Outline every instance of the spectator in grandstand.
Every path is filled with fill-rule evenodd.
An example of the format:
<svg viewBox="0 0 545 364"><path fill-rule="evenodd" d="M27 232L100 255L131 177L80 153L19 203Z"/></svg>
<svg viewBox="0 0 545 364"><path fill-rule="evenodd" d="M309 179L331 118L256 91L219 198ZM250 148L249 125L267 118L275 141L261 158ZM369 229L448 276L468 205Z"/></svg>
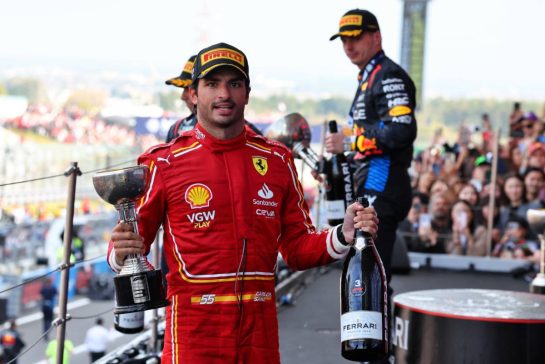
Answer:
<svg viewBox="0 0 545 364"><path fill-rule="evenodd" d="M417 246L417 251L432 253L446 253L446 242L452 231L450 219L450 208L452 199L451 194L447 192L434 195L430 199L429 209L431 217L430 222L421 221L418 232L419 236L419 240Z"/></svg>
<svg viewBox="0 0 545 364"><path fill-rule="evenodd" d="M526 215L528 208L526 197L524 182L521 176L517 174L511 174L506 179L503 188L504 194L506 198L506 203L501 206L500 210L499 225L502 230L505 230L508 221L511 215L517 215L522 218L526 218Z"/></svg>
<svg viewBox="0 0 545 364"><path fill-rule="evenodd" d="M480 201L480 197L478 192L475 187L475 186L470 183L462 183L458 189L457 196L458 200L462 200L467 202L471 206L472 212L473 210L475 220L477 224L484 224L483 219L482 213L479 205Z"/></svg>
<svg viewBox="0 0 545 364"><path fill-rule="evenodd" d="M536 141L529 146L528 151L527 166L529 167L541 169L543 170L545 167L545 144L539 141Z"/></svg>
<svg viewBox="0 0 545 364"><path fill-rule="evenodd" d="M429 195L431 187L436 178L434 174L430 171L429 172L425 172L420 176L419 177L417 185L417 191L424 194Z"/></svg>
<svg viewBox="0 0 545 364"><path fill-rule="evenodd" d="M408 250L413 251L418 251L419 247L419 240L418 231L421 221L429 224L430 216L427 212L427 210L429 199L427 195L417 192L413 192L412 204L407 217L399 224L398 232L405 240Z"/></svg>
<svg viewBox="0 0 545 364"><path fill-rule="evenodd" d="M469 203L463 200L458 200L452 207L451 212L452 230L452 234L447 243L447 253L457 255L482 256L486 255L486 227L477 224L474 217L474 213Z"/></svg>
<svg viewBox="0 0 545 364"><path fill-rule="evenodd" d="M529 228L527 220L516 215L511 215L508 220L506 229L503 237L499 243L494 247L493 256L504 258L519 259L527 259L531 260L535 252L539 250L537 242L526 238Z"/></svg>
<svg viewBox="0 0 545 364"><path fill-rule="evenodd" d="M535 200L539 197L539 193L541 189L545 186L545 172L541 169L537 168L529 167L525 172L523 176L524 183L526 191L526 199L529 203Z"/></svg>
<svg viewBox="0 0 545 364"><path fill-rule="evenodd" d="M482 145L481 149L485 152L492 151L493 149L493 144L494 134L492 124L490 119L488 113L483 113L481 117L481 125L482 141Z"/></svg>
<svg viewBox="0 0 545 364"><path fill-rule="evenodd" d="M511 145L509 148L508 163L508 171L513 172L520 173L524 172L522 171L522 167L524 160L520 148L515 144L516 145Z"/></svg>
<svg viewBox="0 0 545 364"><path fill-rule="evenodd" d="M530 145L534 143L537 139L539 135L542 130L542 123L538 121L537 116L532 112L525 112L521 117L519 121L521 125L523 133L523 137L518 143L519 147L522 151L523 155L527 157Z"/></svg>
<svg viewBox="0 0 545 364"><path fill-rule="evenodd" d="M471 178L475 165L476 159L480 156L480 152L471 141L471 136L472 134L465 125L462 125L459 130L458 141L451 149L456 153L456 170L461 179L468 180Z"/></svg>
<svg viewBox="0 0 545 364"><path fill-rule="evenodd" d="M492 192L493 184L491 179L487 179L485 182L479 195L481 199L485 197L490 195ZM503 185L502 180L498 178L495 183L495 188L494 190L495 198L501 198L503 194L503 189L502 191Z"/></svg>
<svg viewBox="0 0 545 364"><path fill-rule="evenodd" d="M431 147L430 146L428 156L429 156L428 163L428 168L435 176L437 179L443 175L443 170L444 160L441 151L441 147L435 145Z"/></svg>
<svg viewBox="0 0 545 364"><path fill-rule="evenodd" d="M470 182L475 186L479 193L482 191L484 185L490 180L491 168L491 162L488 156L484 155L480 155L480 156L476 158L474 163L474 167L471 174L471 178Z"/></svg>
<svg viewBox="0 0 545 364"><path fill-rule="evenodd" d="M442 179L437 179L431 184L430 189L430 194L429 192L430 197L436 194L439 194L444 192L449 191L449 187L446 181Z"/></svg>
<svg viewBox="0 0 545 364"><path fill-rule="evenodd" d="M522 129L520 122L523 114L520 103L519 102L515 102L511 113L509 117L510 137L516 140L522 138L523 134Z"/></svg>
<svg viewBox="0 0 545 364"><path fill-rule="evenodd" d="M472 208L473 209L478 206L479 202L479 194L474 185L473 185L469 183L465 183L460 189L457 196L459 200L463 200L469 203L469 204Z"/></svg>

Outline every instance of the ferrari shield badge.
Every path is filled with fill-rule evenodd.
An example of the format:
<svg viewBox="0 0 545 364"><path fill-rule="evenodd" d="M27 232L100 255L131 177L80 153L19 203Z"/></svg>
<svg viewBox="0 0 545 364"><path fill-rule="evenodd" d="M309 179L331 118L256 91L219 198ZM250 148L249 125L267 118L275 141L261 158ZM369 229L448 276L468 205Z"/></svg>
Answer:
<svg viewBox="0 0 545 364"><path fill-rule="evenodd" d="M256 170L259 174L263 176L267 173L268 169L267 159L263 157L257 156L253 156L252 159L253 165Z"/></svg>

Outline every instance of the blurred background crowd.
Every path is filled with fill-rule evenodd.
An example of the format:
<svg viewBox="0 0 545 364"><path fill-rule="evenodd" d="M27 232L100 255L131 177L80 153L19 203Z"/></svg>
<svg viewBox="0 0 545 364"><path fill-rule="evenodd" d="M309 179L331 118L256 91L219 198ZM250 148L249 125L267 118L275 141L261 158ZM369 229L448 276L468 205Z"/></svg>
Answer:
<svg viewBox="0 0 545 364"><path fill-rule="evenodd" d="M524 109L523 105L515 103L507 120L494 120L486 113L482 114L480 123L437 126L419 121L419 137L410 172L412 178L413 198L412 208L398 230L398 235L405 239L408 251L521 259L536 262L539 256L538 233L530 228L526 215L528 209L545 207L545 114ZM30 105L20 117L3 120L2 129L11 131L16 138L3 145L5 163L0 168L10 180L24 180L29 175L46 176L63 169L70 160L77 160L86 167L78 185L75 215L101 214L112 209L99 201L88 179L92 170L114 165L119 159L133 164L134 157L149 147L163 141L156 133L136 133L133 125L86 112L75 105L56 110L51 107ZM17 192L11 192L8 185L0 188L1 209L0 220L29 225L23 231L36 229L30 236L42 236L47 231L32 223L62 217L66 193L65 182L57 179L17 185ZM0 254L5 257L20 238L19 230L0 226ZM317 193L316 182L309 178L304 183L309 206L313 207ZM17 204L16 194L34 201ZM314 147L320 150L319 135L314 135ZM508 125L508 130L500 130L497 125ZM38 143L27 143L29 139L41 139ZM491 229L488 228L488 216L492 217ZM29 145L37 145L36 149L25 149ZM268 124L257 123L264 130Z"/></svg>
<svg viewBox="0 0 545 364"><path fill-rule="evenodd" d="M413 196L411 209L405 221L401 224L399 232L404 238L410 251L421 252L522 259L537 261L539 254L538 232L532 230L528 223L527 212L530 208L545 208L545 141L543 116L539 117L532 110L524 110L519 103L515 103L508 122L509 129L506 136L498 135L487 113L482 115L481 124L473 126L461 125L455 140L447 140L440 129L436 129L431 145L415 154L411 169ZM491 232L486 228L491 217Z"/></svg>

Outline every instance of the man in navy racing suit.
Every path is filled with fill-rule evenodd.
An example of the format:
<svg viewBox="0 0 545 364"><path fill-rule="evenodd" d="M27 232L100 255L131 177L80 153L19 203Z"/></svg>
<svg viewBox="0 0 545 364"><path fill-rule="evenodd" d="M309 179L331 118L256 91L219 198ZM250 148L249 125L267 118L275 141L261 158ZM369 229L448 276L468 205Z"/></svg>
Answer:
<svg viewBox="0 0 545 364"><path fill-rule="evenodd" d="M350 148L353 152L354 182L357 196L365 196L375 208L380 219L378 235L376 245L384 265L389 282L391 275L391 259L398 223L406 217L411 205L411 190L408 169L412 159L413 145L417 132L417 127L414 113L416 102L414 83L403 69L386 56L382 48L380 30L376 17L367 10L354 9L344 14L340 21L339 30L330 40L340 37L346 56L359 68L358 87L349 113L348 124L354 129ZM342 134L330 134L326 139L326 151L333 153L344 152Z"/></svg>

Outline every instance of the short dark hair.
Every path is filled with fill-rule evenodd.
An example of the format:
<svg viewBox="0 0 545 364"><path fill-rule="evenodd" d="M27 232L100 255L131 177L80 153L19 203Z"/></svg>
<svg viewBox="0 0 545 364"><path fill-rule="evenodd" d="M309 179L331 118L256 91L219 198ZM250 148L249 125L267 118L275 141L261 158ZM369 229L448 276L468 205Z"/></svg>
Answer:
<svg viewBox="0 0 545 364"><path fill-rule="evenodd" d="M534 167L528 167L524 172L523 177L524 181L528 175L533 172L536 172L540 174L545 181L545 173L542 169Z"/></svg>
<svg viewBox="0 0 545 364"><path fill-rule="evenodd" d="M526 229L524 230L529 230L529 225L528 221L524 218L514 213L510 213L507 220L507 224L510 222L514 222L518 224L519 226L520 227Z"/></svg>
<svg viewBox="0 0 545 364"><path fill-rule="evenodd" d="M103 325L103 319L100 317L96 319L95 323L98 325Z"/></svg>

